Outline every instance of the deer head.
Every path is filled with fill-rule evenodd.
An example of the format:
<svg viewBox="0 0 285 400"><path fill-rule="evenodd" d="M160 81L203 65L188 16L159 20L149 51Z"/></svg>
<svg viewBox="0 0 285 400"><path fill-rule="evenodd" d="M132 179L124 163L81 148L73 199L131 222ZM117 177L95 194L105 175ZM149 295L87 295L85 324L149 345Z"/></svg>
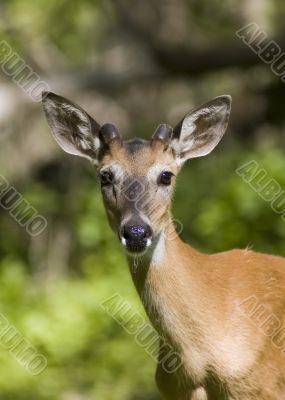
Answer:
<svg viewBox="0 0 285 400"><path fill-rule="evenodd" d="M130 253L135 255L152 247L171 219L171 201L174 190L176 177L184 162L189 159L206 155L212 151L225 133L230 113L231 100L230 96L220 96L189 112L173 130L171 126L165 124L159 125L155 132L150 140L134 139L125 142L115 126L111 124L100 125L79 106L65 98L46 91L43 95L43 108L53 135L58 144L68 153L87 158L95 165L101 185L102 194L107 214L111 227L116 231L123 246Z"/></svg>

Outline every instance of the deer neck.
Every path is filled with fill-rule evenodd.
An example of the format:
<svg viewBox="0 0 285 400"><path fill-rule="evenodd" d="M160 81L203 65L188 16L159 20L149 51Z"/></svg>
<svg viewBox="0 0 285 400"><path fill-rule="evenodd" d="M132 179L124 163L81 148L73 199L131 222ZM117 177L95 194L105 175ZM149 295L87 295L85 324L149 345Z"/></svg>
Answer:
<svg viewBox="0 0 285 400"><path fill-rule="evenodd" d="M199 291L200 280L198 264L199 264L199 259L202 255L181 240L175 232L174 223L170 223L167 230L163 231L158 237L151 250L139 258L128 257L129 266L133 281L148 315L154 325L161 320L165 314L165 307L167 307L177 315L184 315L180 308L184 307L183 302L185 298L189 298L189 291L191 291L191 287L196 288L192 293ZM159 329L159 325L154 327Z"/></svg>
<svg viewBox="0 0 285 400"><path fill-rule="evenodd" d="M208 323L207 309L208 303L209 281L204 267L207 263L207 255L200 253L185 243L176 235L170 237L168 232L162 232L152 250L143 257L137 260L129 257L129 266L133 280L149 319L161 338L167 342L180 356L184 363L183 371L194 379L202 379L206 371L207 357L201 357L200 337L204 340L201 335Z"/></svg>

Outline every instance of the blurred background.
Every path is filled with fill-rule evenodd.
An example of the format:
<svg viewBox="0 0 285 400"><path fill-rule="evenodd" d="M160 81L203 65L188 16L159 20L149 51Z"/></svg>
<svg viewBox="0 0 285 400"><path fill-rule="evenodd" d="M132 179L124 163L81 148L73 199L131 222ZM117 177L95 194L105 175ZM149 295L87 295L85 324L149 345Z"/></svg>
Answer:
<svg viewBox="0 0 285 400"><path fill-rule="evenodd" d="M211 252L249 246L256 250L285 256L285 223L258 194L235 173L236 169L253 159L285 189L285 139L284 84L259 57L236 36L235 31L253 21L285 50L285 3L281 0L131 0L104 1L96 0L0 0L0 36L53 90L83 106L98 122L114 122L126 138L137 136L149 138L158 124L164 122L175 125L190 108L221 94L230 94L233 98L233 109L228 132L215 152L206 158L192 160L184 168L179 179L174 205L174 216L183 223L182 237L202 252ZM0 172L49 223L41 235L32 238L4 209L0 207L0 312L48 359L48 367L39 376L33 376L6 350L0 346L0 400L39 400L158 400L159 396L154 383L155 362L116 321L101 308L100 302L118 292L136 310L144 315L130 278L125 260L116 238L107 225L94 169L87 161L69 156L60 150L52 138L39 102L35 101L4 72L0 70Z"/></svg>

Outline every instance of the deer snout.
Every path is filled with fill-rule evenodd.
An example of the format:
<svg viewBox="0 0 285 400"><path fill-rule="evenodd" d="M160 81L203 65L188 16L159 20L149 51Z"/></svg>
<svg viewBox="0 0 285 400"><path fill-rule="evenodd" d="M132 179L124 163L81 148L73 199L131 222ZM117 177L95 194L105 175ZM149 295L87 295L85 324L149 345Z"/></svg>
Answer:
<svg viewBox="0 0 285 400"><path fill-rule="evenodd" d="M126 247L128 251L135 253L144 251L151 243L152 235L152 231L151 227L147 224L141 224L125 223L121 228L120 237L122 244Z"/></svg>

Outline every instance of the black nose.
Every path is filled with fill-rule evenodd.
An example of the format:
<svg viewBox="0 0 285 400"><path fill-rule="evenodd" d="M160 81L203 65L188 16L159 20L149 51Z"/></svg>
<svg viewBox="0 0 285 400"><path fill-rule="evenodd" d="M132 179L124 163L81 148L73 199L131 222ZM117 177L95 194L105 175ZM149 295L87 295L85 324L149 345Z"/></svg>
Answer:
<svg viewBox="0 0 285 400"><path fill-rule="evenodd" d="M140 225L125 225L123 228L123 237L127 240L141 240L149 238L151 235L151 230L149 226L147 225L144 226Z"/></svg>
<svg viewBox="0 0 285 400"><path fill-rule="evenodd" d="M147 244L147 240L151 238L152 234L152 231L149 225L132 225L127 224L122 227L121 236L126 242L126 246L129 250L134 252L138 251L142 251L146 248Z"/></svg>

